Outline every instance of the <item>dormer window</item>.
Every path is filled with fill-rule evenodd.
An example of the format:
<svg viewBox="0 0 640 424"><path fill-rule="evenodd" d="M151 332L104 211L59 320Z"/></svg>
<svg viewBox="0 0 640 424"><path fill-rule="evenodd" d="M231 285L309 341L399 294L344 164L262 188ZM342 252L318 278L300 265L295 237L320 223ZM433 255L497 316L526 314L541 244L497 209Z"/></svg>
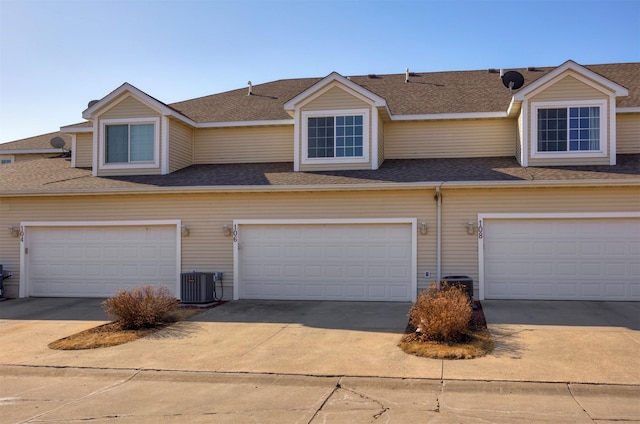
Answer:
<svg viewBox="0 0 640 424"><path fill-rule="evenodd" d="M346 110L344 111L323 111L303 112L302 117L304 126L303 133L303 163L311 164L316 163L351 162L368 162L369 124L369 110Z"/></svg>
<svg viewBox="0 0 640 424"><path fill-rule="evenodd" d="M607 102L598 100L596 101L579 101L568 104L559 102L543 102L533 103L532 135L537 138L532 145L532 157L554 157L606 155L607 130L605 110Z"/></svg>
<svg viewBox="0 0 640 424"><path fill-rule="evenodd" d="M121 124L119 125L106 125L105 130L105 137L106 163L152 162L154 155L154 124Z"/></svg>
<svg viewBox="0 0 640 424"><path fill-rule="evenodd" d="M101 119L101 130L100 169L147 168L155 168L159 166L159 118L129 118L127 119Z"/></svg>

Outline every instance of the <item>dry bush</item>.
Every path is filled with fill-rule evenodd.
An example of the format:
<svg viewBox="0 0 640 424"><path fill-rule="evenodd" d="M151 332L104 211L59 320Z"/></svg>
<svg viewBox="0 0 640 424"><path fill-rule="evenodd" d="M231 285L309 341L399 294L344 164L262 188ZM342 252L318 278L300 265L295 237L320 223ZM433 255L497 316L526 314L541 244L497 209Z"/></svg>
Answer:
<svg viewBox="0 0 640 424"><path fill-rule="evenodd" d="M123 329L131 330L154 327L169 321L169 314L179 307L179 302L176 298L171 296L168 289L164 286L158 287L147 285L130 290L121 290L114 296L102 302L102 306L106 314L118 320Z"/></svg>
<svg viewBox="0 0 640 424"><path fill-rule="evenodd" d="M463 287L442 283L439 291L435 283L422 292L412 307L409 314L409 324L416 328L415 338L419 341L432 341L448 343L453 343L462 341L469 335L472 312L471 302Z"/></svg>

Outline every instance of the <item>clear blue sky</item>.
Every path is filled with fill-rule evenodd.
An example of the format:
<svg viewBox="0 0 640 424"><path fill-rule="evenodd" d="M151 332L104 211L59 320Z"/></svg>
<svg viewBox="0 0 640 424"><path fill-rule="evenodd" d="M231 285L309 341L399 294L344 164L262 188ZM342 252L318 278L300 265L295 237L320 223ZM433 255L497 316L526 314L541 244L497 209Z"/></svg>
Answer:
<svg viewBox="0 0 640 424"><path fill-rule="evenodd" d="M300 77L322 77L334 71L347 75L402 73L406 67L415 72L559 65L569 59L585 64L640 61L640 0L477 0L473 1L355 0L196 0L124 1L81 0L0 0L0 143L59 130L60 126L81 122L88 101L101 98L126 81L162 101L170 103L247 86L248 79L257 84L273 80Z"/></svg>

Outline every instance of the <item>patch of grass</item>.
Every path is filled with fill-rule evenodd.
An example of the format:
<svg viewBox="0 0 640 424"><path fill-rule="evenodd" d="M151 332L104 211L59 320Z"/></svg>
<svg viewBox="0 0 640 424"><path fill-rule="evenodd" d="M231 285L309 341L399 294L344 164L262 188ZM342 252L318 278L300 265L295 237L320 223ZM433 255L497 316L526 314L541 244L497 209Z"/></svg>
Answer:
<svg viewBox="0 0 640 424"><path fill-rule="evenodd" d="M169 312L166 322L161 323L153 327L134 330L125 329L120 321L115 321L60 339L49 344L48 347L57 350L75 350L92 349L115 346L136 340L144 337L170 325L178 321L186 320L206 310L206 308L188 307L182 307Z"/></svg>

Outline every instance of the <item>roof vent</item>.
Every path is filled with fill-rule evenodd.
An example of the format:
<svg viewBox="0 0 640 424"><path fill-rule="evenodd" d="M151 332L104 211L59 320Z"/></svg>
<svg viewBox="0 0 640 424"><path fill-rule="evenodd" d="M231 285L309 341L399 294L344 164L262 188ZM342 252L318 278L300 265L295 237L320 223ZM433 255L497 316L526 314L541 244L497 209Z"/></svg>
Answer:
<svg viewBox="0 0 640 424"><path fill-rule="evenodd" d="M246 95L251 96L253 94L252 91L252 82L250 81L248 81L248 94Z"/></svg>
<svg viewBox="0 0 640 424"><path fill-rule="evenodd" d="M527 71L537 71L537 68L535 67L529 67L528 66Z"/></svg>
<svg viewBox="0 0 640 424"><path fill-rule="evenodd" d="M501 68L499 71L500 78L502 78L503 77L505 72L504 73L504 69Z"/></svg>
<svg viewBox="0 0 640 424"><path fill-rule="evenodd" d="M89 108L93 106L94 105L100 101L98 100L92 100L88 102L88 106L87 107Z"/></svg>
<svg viewBox="0 0 640 424"><path fill-rule="evenodd" d="M405 70L405 83L409 83L410 80L409 79L410 74L408 66Z"/></svg>
<svg viewBox="0 0 640 424"><path fill-rule="evenodd" d="M488 71L488 73L498 73L499 71L497 69L493 68L489 68Z"/></svg>
<svg viewBox="0 0 640 424"><path fill-rule="evenodd" d="M368 78L373 79L375 79L380 78L375 74L368 74Z"/></svg>

